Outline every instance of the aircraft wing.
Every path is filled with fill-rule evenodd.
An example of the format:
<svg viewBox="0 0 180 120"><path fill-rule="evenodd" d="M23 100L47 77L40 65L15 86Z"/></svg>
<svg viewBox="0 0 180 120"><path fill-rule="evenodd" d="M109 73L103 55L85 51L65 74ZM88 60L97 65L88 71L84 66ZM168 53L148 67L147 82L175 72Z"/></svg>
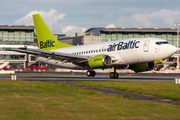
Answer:
<svg viewBox="0 0 180 120"><path fill-rule="evenodd" d="M75 55L63 53L51 51L46 51L37 49L27 48L16 48L18 49L12 48L7 48L9 49L5 49L9 51L14 51L24 53L31 54L47 58L47 60L50 59L55 59L61 61L65 63L66 62L70 62L81 63L86 62L90 59L86 56Z"/></svg>

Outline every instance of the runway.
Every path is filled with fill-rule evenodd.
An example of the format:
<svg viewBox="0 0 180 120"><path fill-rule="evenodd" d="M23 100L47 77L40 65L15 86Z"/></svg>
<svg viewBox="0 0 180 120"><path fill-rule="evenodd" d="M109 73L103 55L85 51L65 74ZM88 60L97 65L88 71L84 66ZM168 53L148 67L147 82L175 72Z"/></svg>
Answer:
<svg viewBox="0 0 180 120"><path fill-rule="evenodd" d="M111 79L108 74L103 73L99 73L94 77L88 77L84 74L86 73L74 73L74 75L71 75L71 73L66 74L68 75L61 75L62 73L59 75L25 75L17 75L17 80L21 80L38 81L47 81L51 82L66 81L100 81L174 81L175 79L176 78L180 76L180 74L175 73L171 74L167 74L161 73L163 74L145 73L136 73L132 74L128 73L120 73L118 79ZM11 79L11 75L0 75L0 79Z"/></svg>

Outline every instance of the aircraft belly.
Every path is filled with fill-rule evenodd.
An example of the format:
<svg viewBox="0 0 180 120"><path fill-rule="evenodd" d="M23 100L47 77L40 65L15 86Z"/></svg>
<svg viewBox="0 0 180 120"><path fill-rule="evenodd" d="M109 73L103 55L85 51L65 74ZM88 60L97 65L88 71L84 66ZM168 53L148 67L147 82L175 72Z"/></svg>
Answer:
<svg viewBox="0 0 180 120"><path fill-rule="evenodd" d="M141 56L140 57L137 53L137 51L133 50L130 50L126 51L122 51L120 54L121 58L123 58L124 63L127 64L132 64L137 63L141 61L142 61Z"/></svg>
<svg viewBox="0 0 180 120"><path fill-rule="evenodd" d="M154 55L150 53L152 52L145 52L137 50L133 50L135 51L129 51L128 53L126 52L123 53L122 51L121 56L123 59L125 64L136 64L146 62L150 62L154 61L159 58L160 60L160 58L156 56L152 56Z"/></svg>

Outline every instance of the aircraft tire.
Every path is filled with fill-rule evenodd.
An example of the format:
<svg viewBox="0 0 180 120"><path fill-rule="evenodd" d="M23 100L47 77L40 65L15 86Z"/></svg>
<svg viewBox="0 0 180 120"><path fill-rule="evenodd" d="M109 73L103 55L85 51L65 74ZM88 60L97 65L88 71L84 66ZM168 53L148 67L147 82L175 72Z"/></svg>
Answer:
<svg viewBox="0 0 180 120"><path fill-rule="evenodd" d="M109 74L110 78L115 79L117 79L119 75L117 72L112 72Z"/></svg>
<svg viewBox="0 0 180 120"><path fill-rule="evenodd" d="M116 71L115 73L115 77L113 77L117 79L119 75Z"/></svg>
<svg viewBox="0 0 180 120"><path fill-rule="evenodd" d="M157 64L154 69L155 71L159 71L160 69L160 68Z"/></svg>
<svg viewBox="0 0 180 120"><path fill-rule="evenodd" d="M93 78L96 74L96 72L95 71L91 71L91 75Z"/></svg>
<svg viewBox="0 0 180 120"><path fill-rule="evenodd" d="M96 73L95 71L90 71L89 69L86 73L86 74L89 78L90 76L93 77L97 74Z"/></svg>
<svg viewBox="0 0 180 120"><path fill-rule="evenodd" d="M91 75L91 71L88 70L86 73L86 74L89 78Z"/></svg>

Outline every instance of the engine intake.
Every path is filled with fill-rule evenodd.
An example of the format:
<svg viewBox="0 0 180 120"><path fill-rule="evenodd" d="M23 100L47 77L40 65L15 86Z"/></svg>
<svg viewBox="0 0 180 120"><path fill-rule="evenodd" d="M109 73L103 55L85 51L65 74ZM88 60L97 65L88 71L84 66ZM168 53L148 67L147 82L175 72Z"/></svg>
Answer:
<svg viewBox="0 0 180 120"><path fill-rule="evenodd" d="M97 68L102 68L109 67L111 65L112 61L110 56L108 55L99 55L94 57L93 57L89 59L88 63L90 68L92 69Z"/></svg>

